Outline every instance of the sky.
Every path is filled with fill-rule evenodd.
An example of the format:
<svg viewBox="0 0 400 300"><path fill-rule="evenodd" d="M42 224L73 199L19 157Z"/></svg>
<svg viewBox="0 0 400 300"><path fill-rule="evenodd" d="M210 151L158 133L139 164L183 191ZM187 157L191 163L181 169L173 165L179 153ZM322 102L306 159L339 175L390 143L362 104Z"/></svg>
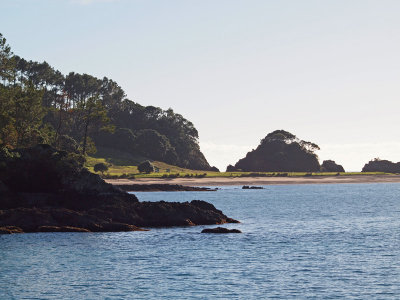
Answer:
<svg viewBox="0 0 400 300"><path fill-rule="evenodd" d="M124 89L130 99L143 105L153 105L166 109L170 107L194 123L199 132L200 147L210 164L224 170L258 145L261 139L273 130L284 129L303 139L318 144L321 149L318 153L320 160L331 159L343 165L346 171L360 171L365 163L376 157L400 162L400 17L400 1L374 0L283 0L279 1L259 0L24 0L0 0L0 31L7 39L14 53L27 59L45 61L65 74L71 71L114 79Z"/></svg>

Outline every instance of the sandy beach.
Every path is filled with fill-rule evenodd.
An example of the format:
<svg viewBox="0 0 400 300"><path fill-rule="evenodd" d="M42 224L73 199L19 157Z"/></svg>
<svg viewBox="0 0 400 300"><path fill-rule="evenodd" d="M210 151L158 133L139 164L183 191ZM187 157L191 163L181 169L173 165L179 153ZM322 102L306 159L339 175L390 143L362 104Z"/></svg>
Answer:
<svg viewBox="0 0 400 300"><path fill-rule="evenodd" d="M107 179L106 182L116 185L124 184L175 184L187 186L215 186L238 185L275 185L298 184L329 184L352 183L389 183L400 182L400 175L351 175L347 176L323 176L301 177L227 177L205 178L173 178L169 179L153 178L140 178L132 180L126 179Z"/></svg>

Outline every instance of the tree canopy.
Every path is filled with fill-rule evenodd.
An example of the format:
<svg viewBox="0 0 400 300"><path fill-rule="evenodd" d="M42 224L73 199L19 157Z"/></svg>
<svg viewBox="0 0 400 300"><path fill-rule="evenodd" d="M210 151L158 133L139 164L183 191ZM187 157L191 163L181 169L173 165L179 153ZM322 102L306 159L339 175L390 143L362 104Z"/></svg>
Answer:
<svg viewBox="0 0 400 300"><path fill-rule="evenodd" d="M270 133L264 138L261 141L258 147L250 152L247 153L246 157L240 159L234 166L228 166L230 171L240 169L244 171L250 171L281 172L305 172L320 171L320 166L318 161L318 157L314 152L319 149L319 146L313 143L298 139L294 134L283 130L277 130Z"/></svg>
<svg viewBox="0 0 400 300"><path fill-rule="evenodd" d="M201 151L198 142L198 132L192 123L170 108L166 110L152 106L143 106L128 99L123 89L114 81L106 77L98 78L91 75L71 72L65 76L46 62L29 61L13 54L4 37L0 34L0 144L4 144L12 148L33 146L38 143L47 143L62 149L67 139L74 141L73 145L78 145L78 150L85 155L90 147L92 139L97 147L106 147L144 156L150 159L165 161L186 168L209 170L210 166Z"/></svg>

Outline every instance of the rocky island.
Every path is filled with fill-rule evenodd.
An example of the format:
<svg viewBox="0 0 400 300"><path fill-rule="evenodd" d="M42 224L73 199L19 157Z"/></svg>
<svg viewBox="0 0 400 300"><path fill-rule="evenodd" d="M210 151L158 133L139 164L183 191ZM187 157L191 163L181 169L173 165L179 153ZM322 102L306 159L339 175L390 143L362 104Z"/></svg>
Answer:
<svg viewBox="0 0 400 300"><path fill-rule="evenodd" d="M320 170L320 166L317 155L314 152L319 149L318 145L298 139L294 134L283 130L275 130L262 139L260 143L256 149L249 152L233 166L229 165L226 172L240 171L253 172L316 172Z"/></svg>
<svg viewBox="0 0 400 300"><path fill-rule="evenodd" d="M98 175L91 173L83 167L83 162L79 155L58 150L48 145L41 144L34 147L14 150L10 150L4 147L0 151L0 233L44 232L53 231L126 231L145 230L140 227L154 227L200 225L205 225L229 223L239 223L236 220L229 218L211 204L200 200L182 203L174 202L139 202L136 196L128 193L103 181Z"/></svg>

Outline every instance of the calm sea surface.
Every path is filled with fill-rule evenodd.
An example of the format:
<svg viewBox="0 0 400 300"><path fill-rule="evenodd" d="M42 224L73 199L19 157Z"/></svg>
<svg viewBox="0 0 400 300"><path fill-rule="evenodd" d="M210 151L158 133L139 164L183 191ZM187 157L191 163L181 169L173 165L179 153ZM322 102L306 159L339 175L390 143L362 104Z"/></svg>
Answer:
<svg viewBox="0 0 400 300"><path fill-rule="evenodd" d="M0 299L202 299L311 299L400 299L400 183L389 184L348 184L268 186L263 190L242 190L237 187L224 187L216 192L173 192L135 193L141 201L187 201L198 199L209 201L229 216L240 220L243 224L230 224L225 227L240 229L244 233L224 235L200 234L202 228L215 226L155 229L148 232L108 233L44 233L13 235L0 235Z"/></svg>

